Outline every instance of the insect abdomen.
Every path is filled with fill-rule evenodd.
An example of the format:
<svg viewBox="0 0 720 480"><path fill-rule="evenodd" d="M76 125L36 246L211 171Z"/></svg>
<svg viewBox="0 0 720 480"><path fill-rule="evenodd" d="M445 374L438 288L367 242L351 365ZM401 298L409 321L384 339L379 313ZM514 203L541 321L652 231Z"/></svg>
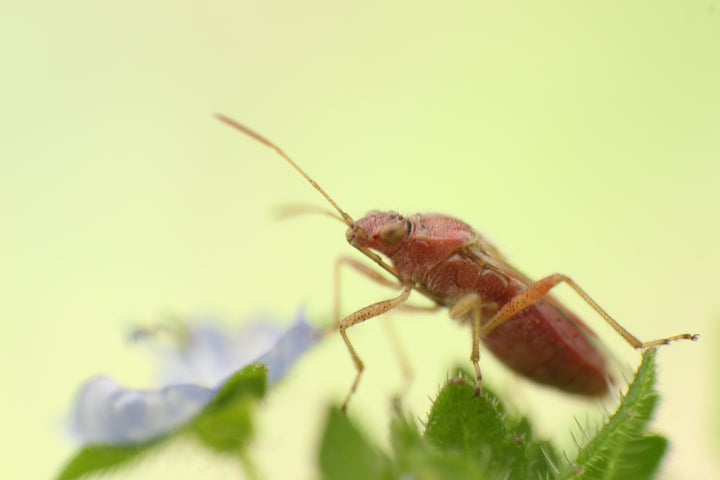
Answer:
<svg viewBox="0 0 720 480"><path fill-rule="evenodd" d="M605 359L586 336L572 323L544 301L540 300L533 305L519 312L488 334L484 342L497 358L513 370L539 383L552 386L564 391L581 395L600 396L606 393L610 382Z"/></svg>
<svg viewBox="0 0 720 480"><path fill-rule="evenodd" d="M584 325L577 317L562 307L550 296L524 309L494 329L483 341L496 357L514 371L541 384L549 385L568 392L596 397L607 392L608 386L606 361L587 337L589 330L583 332L578 325ZM493 314L526 286L517 279L509 279L485 267L474 258L458 254L452 256L429 270L418 279L430 292L446 300L450 306L464 296L473 293L477 294L487 306L483 308L483 321L488 321Z"/></svg>

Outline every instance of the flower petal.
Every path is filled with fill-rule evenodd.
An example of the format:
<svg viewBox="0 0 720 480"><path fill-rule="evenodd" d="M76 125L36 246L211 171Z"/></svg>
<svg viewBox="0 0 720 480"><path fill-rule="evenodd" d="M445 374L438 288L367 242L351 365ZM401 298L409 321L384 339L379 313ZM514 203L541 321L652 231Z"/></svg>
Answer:
<svg viewBox="0 0 720 480"><path fill-rule="evenodd" d="M321 338L322 333L305 322L303 312L298 311L294 325L284 332L267 321L257 321L251 324L246 324L238 329L229 329L225 326L207 321L194 323L187 325L181 341L163 345L152 341L146 342L161 366L161 378L163 383L189 383L213 387L246 365L254 361L265 363L269 368L268 380L271 384L284 376L292 364Z"/></svg>
<svg viewBox="0 0 720 480"><path fill-rule="evenodd" d="M276 382L286 375L288 371L301 355L319 341L323 335L320 332L306 322L302 315L297 315L296 323L281 336L270 350L256 359L255 361L265 364L268 368L268 383L272 384Z"/></svg>
<svg viewBox="0 0 720 480"><path fill-rule="evenodd" d="M98 376L87 381L82 388L75 405L71 428L76 435L83 443L98 444L126 444L143 442L164 434L182 425L195 416L209 401L215 394L217 390L193 385L172 385L156 391L144 390L132 390L121 387L108 377Z"/></svg>
<svg viewBox="0 0 720 480"><path fill-rule="evenodd" d="M302 354L321 339L322 334L307 323L299 311L295 324L284 333L264 322L258 322L231 333L209 324L189 326L183 341L163 347L150 343L151 347L167 371L167 377L176 382L159 390L134 390L123 388L108 377L98 376L87 381L81 389L75 404L71 428L81 442L93 444L128 444L144 442L167 433L185 424L201 411L231 374L255 360L268 366L268 383L274 383L283 377Z"/></svg>
<svg viewBox="0 0 720 480"><path fill-rule="evenodd" d="M282 335L282 330L273 326L268 322L259 322L244 326L234 331L223 326L209 322L189 324L184 341L163 347L150 342L150 348L157 358L160 365L162 383L189 383L213 387L272 347Z"/></svg>

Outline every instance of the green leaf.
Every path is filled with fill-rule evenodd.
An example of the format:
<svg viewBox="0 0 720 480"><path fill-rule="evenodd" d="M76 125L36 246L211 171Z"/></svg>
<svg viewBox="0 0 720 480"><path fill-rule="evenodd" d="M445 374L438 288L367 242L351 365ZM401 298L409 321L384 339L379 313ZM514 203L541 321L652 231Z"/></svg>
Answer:
<svg viewBox="0 0 720 480"><path fill-rule="evenodd" d="M338 408L332 407L329 412L321 444L319 455L320 471L324 480L358 480L390 478L387 458L378 451Z"/></svg>
<svg viewBox="0 0 720 480"><path fill-rule="evenodd" d="M650 418L657 399L657 394L653 388L655 377L655 349L644 352L642 362L626 394L621 398L621 402L616 412L606 422L591 441L579 451L575 460L558 475L558 479L605 480L627 478L651 478L658 465L666 446L666 440L658 436L644 436L644 430Z"/></svg>
<svg viewBox="0 0 720 480"><path fill-rule="evenodd" d="M96 445L84 447L67 463L58 476L58 480L69 480L78 478L95 473L103 472L129 464L135 461L157 444L157 440L136 445Z"/></svg>
<svg viewBox="0 0 720 480"><path fill-rule="evenodd" d="M216 395L188 426L188 431L195 434L202 444L211 449L219 452L234 453L239 453L246 447L253 433L252 418L256 403L265 394L266 376L267 368L261 364L251 364L236 373L225 382Z"/></svg>
<svg viewBox="0 0 720 480"><path fill-rule="evenodd" d="M204 409L201 414L206 414L215 410L223 408L240 398L250 397L256 399L260 399L264 396L266 388L267 367L260 363L253 363L236 372L223 384L217 393Z"/></svg>
<svg viewBox="0 0 720 480"><path fill-rule="evenodd" d="M327 424L320 448L320 469L324 480L367 479L386 479L411 478L417 480L483 480L482 471L472 462L460 456L446 454L428 443L420 434L415 423L397 411L391 425L391 433L393 452L392 458L383 454L336 408L332 408L329 413Z"/></svg>
<svg viewBox="0 0 720 480"><path fill-rule="evenodd" d="M626 479L641 480L648 480L653 478L654 474L667 447L667 441L664 437L656 435L651 435L643 438L630 440L625 443L607 480L622 480Z"/></svg>
<svg viewBox="0 0 720 480"><path fill-rule="evenodd" d="M425 431L426 438L434 445L447 453L464 456L473 460L478 465L488 478L506 478L510 479L543 478L552 472L548 459L557 461L557 455L549 442L536 442L533 437L529 422L525 418L517 419L509 415L501 402L490 389L485 388L481 396L475 396L475 382L465 373L463 377L450 380L440 392L430 412Z"/></svg>
<svg viewBox="0 0 720 480"><path fill-rule="evenodd" d="M403 415L397 408L396 413L391 424L391 441L394 454L393 477L398 478L406 477L418 480L481 480L485 477L482 471L475 463L460 455L450 455L431 445L420 434L415 422Z"/></svg>
<svg viewBox="0 0 720 480"><path fill-rule="evenodd" d="M190 431L196 435L203 445L215 451L223 453L238 453L247 445L253 433L252 418L255 403L249 399L236 399L233 403L198 416L191 424Z"/></svg>

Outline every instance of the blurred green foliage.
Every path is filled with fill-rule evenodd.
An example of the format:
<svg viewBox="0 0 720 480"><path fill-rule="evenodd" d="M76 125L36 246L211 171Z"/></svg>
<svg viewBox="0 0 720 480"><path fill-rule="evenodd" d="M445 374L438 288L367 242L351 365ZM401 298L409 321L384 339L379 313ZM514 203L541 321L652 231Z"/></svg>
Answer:
<svg viewBox="0 0 720 480"><path fill-rule="evenodd" d="M487 387L476 397L474 381L467 373L447 381L435 399L422 432L414 421L397 404L390 426L390 451L385 451L373 443L354 422L335 407L329 408L319 449L319 473L324 480L399 479L559 479L608 480L652 478L666 449L667 441L662 437L645 431L658 397L653 387L655 376L655 350L644 352L642 363L615 413L595 432L584 431L581 436L587 440L572 460L561 454L549 442L535 437L529 419L509 414L501 400ZM57 478L68 480L121 467L151 452L159 445L179 435L191 435L204 447L216 453L233 456L240 461L249 477L261 477L248 457L247 449L252 437L256 403L265 393L266 370L262 365L253 364L238 372L225 383L204 410L185 426L165 436L143 444L115 446L85 446L65 467Z"/></svg>
<svg viewBox="0 0 720 480"><path fill-rule="evenodd" d="M608 480L653 478L667 444L665 438L644 432L657 399L654 384L655 350L644 353L642 364L617 410L596 433L582 432L589 442L580 446L574 460L561 457L551 443L534 437L528 418L516 418L509 414L500 399L486 387L480 397L474 396L475 384L468 374L449 380L441 390L432 407L423 433L398 410L392 424L392 453L384 453L370 443L350 420L333 408L329 414L320 452L320 469L324 480L356 478L461 479L587 479Z"/></svg>

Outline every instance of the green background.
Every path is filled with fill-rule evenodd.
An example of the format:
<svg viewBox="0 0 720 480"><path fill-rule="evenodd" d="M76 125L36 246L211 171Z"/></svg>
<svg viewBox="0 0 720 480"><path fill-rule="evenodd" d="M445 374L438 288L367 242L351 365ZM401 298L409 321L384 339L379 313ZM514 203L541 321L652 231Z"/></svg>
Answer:
<svg viewBox="0 0 720 480"><path fill-rule="evenodd" d="M314 215L273 222L274 206L301 203L324 205L321 197L269 150L213 120L212 112L229 114L279 143L355 218L372 209L393 209L407 213L434 211L455 215L491 237L519 268L535 278L554 272L568 273L628 329L644 340L686 331L702 333L701 341L664 348L659 356L661 401L654 426L673 442L663 470L667 479L718 476L716 427L720 244L720 14L717 1L543 2L173 2L5 1L0 8L0 259L1 478L49 478L76 448L64 433L64 419L78 384L87 376L103 372L130 386L152 386L152 369L143 351L124 342L127 327L178 315L215 314L231 325L253 312L270 312L287 321L301 304L317 326L328 323L332 302L332 263L338 255L351 253L339 223ZM352 380L352 366L339 338L330 338L303 360L293 375L272 392L260 416L260 433L253 452L267 478L311 478L318 432L327 403L341 399ZM443 311L435 315L391 315L416 376L406 403L420 418L453 364L468 366L469 333L450 322ZM403 382L380 319L349 332L368 368L349 413L385 442L390 397ZM511 377L486 355L481 359L485 378L552 437L569 446L570 412L595 418L603 412L598 402L577 402ZM132 471L132 478L212 478L238 467L231 462L217 463L188 444L178 444ZM638 356L565 289L561 295L600 332L621 363L638 364ZM342 285L345 310L360 307L390 294L350 274Z"/></svg>

